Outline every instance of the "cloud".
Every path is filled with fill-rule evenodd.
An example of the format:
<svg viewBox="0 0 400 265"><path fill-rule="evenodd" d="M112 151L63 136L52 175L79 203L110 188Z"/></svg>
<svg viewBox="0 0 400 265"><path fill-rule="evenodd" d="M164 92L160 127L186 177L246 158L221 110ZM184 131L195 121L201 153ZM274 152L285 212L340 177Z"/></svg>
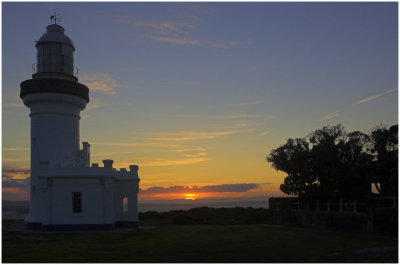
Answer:
<svg viewBox="0 0 400 265"><path fill-rule="evenodd" d="M173 44L188 45L199 45L199 41L194 39L184 39L180 38L166 37L154 37L152 38L161 42L169 43Z"/></svg>
<svg viewBox="0 0 400 265"><path fill-rule="evenodd" d="M196 154L191 154L183 155L186 157L203 157L208 155L208 154L204 152L200 152Z"/></svg>
<svg viewBox="0 0 400 265"><path fill-rule="evenodd" d="M110 95L111 96L116 94L116 90L115 89L119 86L116 81L111 75L105 74L86 74L88 75L84 75L80 76L80 81L85 84L89 87L90 91L95 91L106 95Z"/></svg>
<svg viewBox="0 0 400 265"><path fill-rule="evenodd" d="M86 110L98 108L103 107L108 105L107 103L102 100L100 100L96 98L92 98L90 102L88 104L86 108Z"/></svg>
<svg viewBox="0 0 400 265"><path fill-rule="evenodd" d="M201 119L214 120L218 122L218 125L215 131L187 131L165 132L147 132L145 135L136 137L135 139L141 141L154 142L152 141L161 142L184 142L200 140L211 140L222 137L232 135L243 133L249 133L254 131L256 127L263 125L267 121L276 118L273 115L238 113L233 114L213 115L192 115L178 114L180 115L194 119Z"/></svg>
<svg viewBox="0 0 400 265"><path fill-rule="evenodd" d="M92 142L91 144L95 145L104 146L122 146L126 147L130 146L143 147L156 147L175 148L179 148L184 147L182 148L191 147L187 145L171 144L162 144L154 142Z"/></svg>
<svg viewBox="0 0 400 265"><path fill-rule="evenodd" d="M137 164L141 167L147 167L168 166L174 166L189 165L208 161L211 160L207 157L195 157L191 158L170 159L163 159L148 161L142 161ZM126 168L130 165L135 164L131 162L119 162L114 165L115 168Z"/></svg>
<svg viewBox="0 0 400 265"><path fill-rule="evenodd" d="M256 123L230 123L232 124L221 125L221 128L228 129L240 129L259 126L262 124Z"/></svg>
<svg viewBox="0 0 400 265"><path fill-rule="evenodd" d="M22 167L3 167L2 172L2 187L4 188L8 188L25 187L29 186L29 181L31 172L30 169Z"/></svg>
<svg viewBox="0 0 400 265"><path fill-rule="evenodd" d="M209 43L208 45L213 48L216 49L228 49L232 47L239 46L248 45L252 43L252 41L248 40L244 41L231 41L224 43Z"/></svg>
<svg viewBox="0 0 400 265"><path fill-rule="evenodd" d="M144 161L140 163L141 168L142 167L161 166L167 166L186 165L194 164L207 161L210 159L207 157L190 157L192 158L176 159L169 159L154 161Z"/></svg>
<svg viewBox="0 0 400 265"><path fill-rule="evenodd" d="M181 152L198 151L205 151L206 149L206 148L199 146L189 146L186 148L181 148L168 151L171 152Z"/></svg>
<svg viewBox="0 0 400 265"><path fill-rule="evenodd" d="M161 187L152 187L145 190L140 190L140 193L147 194L154 194L177 193L201 193L220 192L224 193L229 192L246 192L260 187L260 184L250 183L242 183L240 184L224 184L220 185L198 186L183 186Z"/></svg>
<svg viewBox="0 0 400 265"><path fill-rule="evenodd" d="M395 88L394 89L390 89L383 92L379 94L369 97L359 100L350 105L347 106L339 110L328 114L321 118L320 121L326 121L335 118L339 116L339 112L346 108L346 107L350 107L352 105L356 104L356 105L368 102L369 101L373 100L380 97L384 95L395 91L399 89Z"/></svg>
<svg viewBox="0 0 400 265"><path fill-rule="evenodd" d="M30 161L30 158L27 157L23 158L5 158L3 155L2 159L3 163L6 162L23 162Z"/></svg>
<svg viewBox="0 0 400 265"><path fill-rule="evenodd" d="M30 150L30 148L24 148L20 147L14 148L4 148L3 146L2 150L5 151L23 151Z"/></svg>
<svg viewBox="0 0 400 265"><path fill-rule="evenodd" d="M334 118L338 116L339 114L339 112L337 111L335 112L333 112L328 114L321 118L321 121L326 121Z"/></svg>
<svg viewBox="0 0 400 265"><path fill-rule="evenodd" d="M207 153L203 151L198 151L197 153L187 154L179 154L179 158L156 158L151 160L145 161L140 161L139 163L140 167L164 166L170 166L187 165L194 164L207 161L210 160ZM116 164L119 166L117 167L126 167L133 163L130 162L120 162ZM189 151L193 152L194 150L195 149L191 149L187 151ZM159 153L161 152L157 151L157 155L161 154Z"/></svg>
<svg viewBox="0 0 400 265"><path fill-rule="evenodd" d="M167 21L145 20L141 20L119 19L118 22L129 25L140 34L145 37L152 39L159 42L174 44L183 45L198 45L200 44L199 40L190 37L192 31L196 28L193 24L184 22L174 21Z"/></svg>
<svg viewBox="0 0 400 265"><path fill-rule="evenodd" d="M270 129L265 131L261 133L260 132L260 136L264 136L269 134L272 130L273 129Z"/></svg>
<svg viewBox="0 0 400 265"><path fill-rule="evenodd" d="M395 89L391 89L376 95L366 98L360 100L354 103L357 104L361 104L372 100L380 97L386 94L393 92L397 90L397 88L393 88Z"/></svg>
<svg viewBox="0 0 400 265"><path fill-rule="evenodd" d="M9 175L3 174L2 177L2 187L5 188L25 187L29 186L29 183L30 177L23 179L16 179ZM4 170L3 171L4 173Z"/></svg>
<svg viewBox="0 0 400 265"><path fill-rule="evenodd" d="M86 110L87 110L104 107L108 106L112 106L111 105L111 104L106 102L103 100L96 98L94 98L92 97L86 108ZM122 106L129 106L133 104L132 102L114 102L112 105L113 106L117 106L115 105ZM85 115L80 118L84 119L82 118L88 118L92 115Z"/></svg>
<svg viewBox="0 0 400 265"><path fill-rule="evenodd" d="M201 115L186 115L184 114L185 117L189 117L198 119L217 120L227 120L248 119L260 119L265 121L270 120L276 119L275 115L262 114L246 113L232 113L230 114Z"/></svg>
<svg viewBox="0 0 400 265"><path fill-rule="evenodd" d="M216 49L229 49L229 48L241 45L246 45L252 42L248 40L244 41L236 41L218 42L203 40L200 38L193 37L196 30L197 26L191 23L180 21L162 20L135 20L123 18L116 21L130 26L131 34L163 43L181 45L204 46Z"/></svg>
<svg viewBox="0 0 400 265"><path fill-rule="evenodd" d="M231 135L239 133L239 131L235 130L230 130L226 131L189 131L173 132L153 133L153 135L161 135L149 138L148 139L155 141L180 141L201 140L205 140L214 139L218 137L229 135Z"/></svg>
<svg viewBox="0 0 400 265"><path fill-rule="evenodd" d="M29 175L31 171L29 170L31 169L21 168L3 168L2 170L3 174L6 173L21 173L25 175Z"/></svg>
<svg viewBox="0 0 400 265"><path fill-rule="evenodd" d="M169 35L176 36L185 35L189 35L191 30L196 28L193 24L183 22L173 21L162 21L138 20L134 21L121 19L120 22L127 23L137 27L141 27L154 32L152 33L156 33L160 35Z"/></svg>

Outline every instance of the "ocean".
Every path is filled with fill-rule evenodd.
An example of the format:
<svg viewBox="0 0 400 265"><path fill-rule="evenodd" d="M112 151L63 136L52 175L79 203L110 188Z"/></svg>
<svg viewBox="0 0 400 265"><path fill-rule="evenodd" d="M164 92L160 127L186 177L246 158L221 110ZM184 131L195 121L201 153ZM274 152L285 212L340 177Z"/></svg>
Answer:
<svg viewBox="0 0 400 265"><path fill-rule="evenodd" d="M238 207L269 208L269 197L249 197L245 198L228 198L206 199L187 200L183 199L169 200L139 200L138 204L139 212L155 211L158 212L165 212L173 210L187 210L192 208L201 207L226 208ZM29 210L29 201L12 201L2 200L2 219L6 220L9 219L24 219L28 216Z"/></svg>
<svg viewBox="0 0 400 265"><path fill-rule="evenodd" d="M187 210L193 208L206 206L207 207L220 208L243 207L264 208L269 209L269 197L248 197L246 198L229 198L207 199L188 200L184 199L168 200L159 200L139 201L138 206L140 212L152 211L163 212L174 210Z"/></svg>

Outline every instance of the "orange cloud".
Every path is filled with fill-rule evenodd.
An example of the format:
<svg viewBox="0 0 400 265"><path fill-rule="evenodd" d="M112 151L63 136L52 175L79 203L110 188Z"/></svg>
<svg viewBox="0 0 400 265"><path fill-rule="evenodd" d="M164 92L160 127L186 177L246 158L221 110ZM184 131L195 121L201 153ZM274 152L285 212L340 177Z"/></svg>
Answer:
<svg viewBox="0 0 400 265"><path fill-rule="evenodd" d="M193 45L210 47L216 49L229 49L229 48L241 45L246 45L252 42L248 40L242 41L229 41L222 43L218 43L213 41L209 41L191 37L196 29L195 25L187 22L177 21L142 20L135 20L123 18L117 20L117 22L129 25L134 32L129 32L129 34L134 34L141 37L154 40L158 42L181 45Z"/></svg>
<svg viewBox="0 0 400 265"><path fill-rule="evenodd" d="M380 97L386 94L393 92L397 90L397 88L393 88L395 89L391 89L379 94L366 98L360 100L355 103L357 104L361 104L372 100Z"/></svg>
<svg viewBox="0 0 400 265"><path fill-rule="evenodd" d="M110 95L111 96L116 94L116 92L115 88L119 86L116 81L111 75L103 74L92 74L88 75L83 75L79 78L81 82L86 84L89 88L92 91L96 91L106 95Z"/></svg>
<svg viewBox="0 0 400 265"><path fill-rule="evenodd" d="M334 112L330 113L321 118L321 121L326 121L332 119L336 117L338 117L339 113L340 112Z"/></svg>
<svg viewBox="0 0 400 265"><path fill-rule="evenodd" d="M188 148L192 147L187 145L171 144L163 144L152 142L93 142L90 144L94 145L105 146L122 146L126 147L128 146L147 147L154 147L159 148L157 147L174 148Z"/></svg>
<svg viewBox="0 0 400 265"><path fill-rule="evenodd" d="M17 147L15 148L7 148L3 147L2 150L5 151L23 151L30 150L30 148Z"/></svg>
<svg viewBox="0 0 400 265"><path fill-rule="evenodd" d="M239 132L240 131L233 130L229 130L227 131L191 131L171 132L153 133L153 135L161 135L163 136L149 138L149 140L162 141L180 141L201 140L205 140L214 139L218 137L235 134Z"/></svg>
<svg viewBox="0 0 400 265"><path fill-rule="evenodd" d="M270 129L265 131L261 133L260 132L260 136L264 136L269 134L270 132L271 134L272 129Z"/></svg>
<svg viewBox="0 0 400 265"><path fill-rule="evenodd" d="M189 30L194 29L195 29L195 26L189 23L180 22L174 21L163 21L137 20L133 22L129 20L125 20L121 19L120 22L123 22L132 24L137 27L142 27L147 29L148 30L152 30L154 34L155 33L162 35L186 35L190 33Z"/></svg>
<svg viewBox="0 0 400 265"><path fill-rule="evenodd" d="M175 160L173 159L167 160L169 159L157 161L145 161L141 163L140 164L141 167L160 166L166 166L185 165L194 164L207 161L210 159L207 157L196 157L192 158L176 159Z"/></svg>
<svg viewBox="0 0 400 265"><path fill-rule="evenodd" d="M30 158L29 157L13 158L7 158L3 156L2 159L3 163L6 162L26 162L30 161Z"/></svg>
<svg viewBox="0 0 400 265"><path fill-rule="evenodd" d="M161 42L171 43L172 44L189 45L199 45L199 41L194 39L175 38L172 37L154 37L152 38Z"/></svg>

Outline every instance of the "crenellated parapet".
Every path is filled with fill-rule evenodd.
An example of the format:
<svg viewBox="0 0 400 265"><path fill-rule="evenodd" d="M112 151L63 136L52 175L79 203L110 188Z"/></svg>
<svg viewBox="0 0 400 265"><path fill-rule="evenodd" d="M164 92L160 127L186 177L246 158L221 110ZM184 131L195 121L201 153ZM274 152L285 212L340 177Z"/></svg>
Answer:
<svg viewBox="0 0 400 265"><path fill-rule="evenodd" d="M138 169L139 169L137 165L130 165L129 167L129 171L125 168L120 168L120 170L119 171L115 169L114 168L115 175L118 179L133 178L138 178Z"/></svg>
<svg viewBox="0 0 400 265"><path fill-rule="evenodd" d="M139 167L136 165L129 165L129 171L125 168L120 168L120 170L113 168L113 160L109 159L105 159L103 162L103 167L99 167L98 163L92 163L92 167L76 166L71 164L66 166L61 166L57 165L53 167L51 166L49 161L40 161L40 171L39 176L46 177L44 176L59 177L72 177L76 176L83 177L113 177L118 180L131 180L135 179L139 181L138 172Z"/></svg>

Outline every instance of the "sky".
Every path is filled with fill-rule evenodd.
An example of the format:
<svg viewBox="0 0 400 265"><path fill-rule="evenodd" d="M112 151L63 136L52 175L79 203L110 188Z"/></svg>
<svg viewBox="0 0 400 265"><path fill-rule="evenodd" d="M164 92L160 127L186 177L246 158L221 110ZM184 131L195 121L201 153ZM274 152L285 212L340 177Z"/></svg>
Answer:
<svg viewBox="0 0 400 265"><path fill-rule="evenodd" d="M30 136L29 109L25 107L19 97L20 83L31 78L33 65L36 59L35 43L45 31L55 10L61 14L61 24L75 44L75 65L79 70L79 81L90 88L90 104L81 114L80 140L91 143L91 162L101 164L103 159L114 159L114 167L121 168L133 164L139 165L140 189L139 200L166 199L189 199L268 196L282 196L279 186L285 178L285 174L274 170L265 158L271 150L285 144L288 138L302 137L326 125L343 124L348 131L358 130L366 132L378 124L392 125L398 122L398 23L397 2L337 2L333 3L265 2L242 3L180 2L171 3L141 2L137 3L77 2L58 3L48 2L2 2L2 199L24 200L29 198Z"/></svg>

